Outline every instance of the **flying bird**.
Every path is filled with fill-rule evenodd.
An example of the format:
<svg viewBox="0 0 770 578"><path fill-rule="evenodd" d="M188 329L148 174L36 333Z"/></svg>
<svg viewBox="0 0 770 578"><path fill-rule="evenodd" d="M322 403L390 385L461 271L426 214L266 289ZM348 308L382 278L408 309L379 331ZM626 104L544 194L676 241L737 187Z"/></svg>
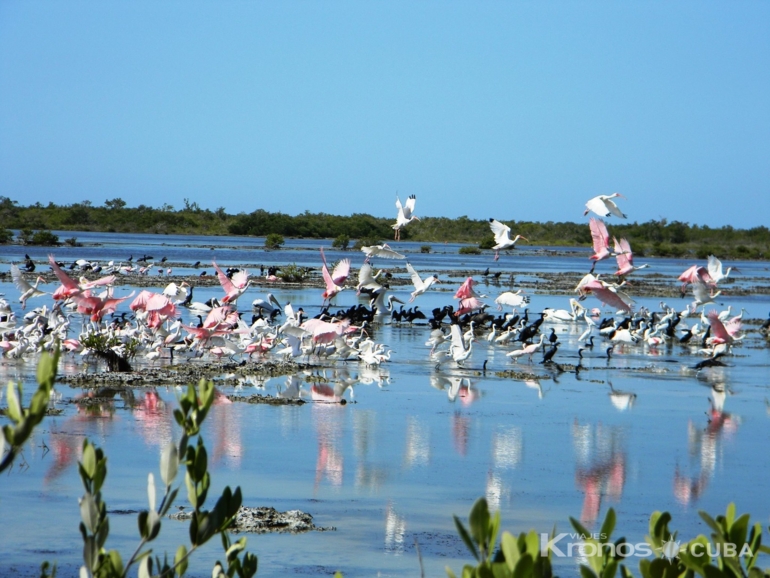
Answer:
<svg viewBox="0 0 770 578"><path fill-rule="evenodd" d="M610 250L609 235L605 223L599 219L595 218L591 218L589 222L591 232L594 254L589 257L593 262L590 272L593 273L595 267L598 261L609 258L612 254Z"/></svg>
<svg viewBox="0 0 770 578"><path fill-rule="evenodd" d="M326 285L326 289L322 295L324 302L333 300L331 299L344 289L344 284L349 275L351 262L350 259L344 259L339 262L331 274L329 271L323 250L321 247L321 254L323 262L322 269L322 274Z"/></svg>
<svg viewBox="0 0 770 578"><path fill-rule="evenodd" d="M43 277L38 277L33 285L31 285L24 279L18 266L12 263L11 270L12 279L17 288L21 293L19 300L22 305L22 309L25 309L27 300L31 298L41 296L48 293L38 289L39 282L44 282Z"/></svg>
<svg viewBox="0 0 770 578"><path fill-rule="evenodd" d="M414 301L417 297L427 291L434 283L438 282L438 275L434 274L433 276L426 277L424 281L417 271L407 261L406 268L411 277L412 282L415 288L415 291L411 293L410 303Z"/></svg>
<svg viewBox="0 0 770 578"><path fill-rule="evenodd" d="M492 218L489 219L490 228L494 236L495 246L491 247L495 250L495 261L499 259L499 250L506 250L515 248L516 242L521 239L528 241L528 239L520 235L516 235L512 241L510 238L510 227Z"/></svg>
<svg viewBox="0 0 770 578"><path fill-rule="evenodd" d="M416 199L416 195L410 195L404 205L402 206L399 196L397 196L396 206L398 210L397 219L396 223L392 227L395 232L395 240L400 240L400 230L413 220L419 220L419 218L414 215L414 210Z"/></svg>
<svg viewBox="0 0 770 578"><path fill-rule="evenodd" d="M252 281L248 279L249 275L245 270L240 270L234 273L232 277L228 277L226 273L219 268L215 261L211 262L216 271L220 283L226 294L222 301L224 303L231 303L237 300L246 290Z"/></svg>
<svg viewBox="0 0 770 578"><path fill-rule="evenodd" d="M361 248L361 251L365 253L366 255L365 263L368 263L369 259L373 257L381 257L391 259L404 259L405 256L393 250L386 244L376 245Z"/></svg>
<svg viewBox="0 0 770 578"><path fill-rule="evenodd" d="M617 238L613 238L614 242L614 249L618 267L618 269L615 273L616 276L624 276L629 274L636 270L649 267L648 263L637 267L633 265L633 256L630 245L627 239L622 238L619 242Z"/></svg>
<svg viewBox="0 0 770 578"><path fill-rule="evenodd" d="M618 207L612 199L618 197L625 198L624 196L617 192L610 195L599 195L589 200L586 204L586 209L584 212L584 216L591 212L593 212L602 217L609 217L610 215L614 215L620 218L626 218L626 215L622 213Z"/></svg>

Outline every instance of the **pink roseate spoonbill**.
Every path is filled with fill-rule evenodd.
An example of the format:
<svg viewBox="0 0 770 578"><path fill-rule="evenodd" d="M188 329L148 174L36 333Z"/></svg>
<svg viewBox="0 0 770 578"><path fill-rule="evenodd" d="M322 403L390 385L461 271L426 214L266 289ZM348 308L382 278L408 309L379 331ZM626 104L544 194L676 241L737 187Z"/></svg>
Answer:
<svg viewBox="0 0 770 578"><path fill-rule="evenodd" d="M415 288L415 291L411 293L410 303L414 301L418 296L424 293L435 283L439 282L438 275L434 274L433 276L426 277L424 281L417 271L407 261L406 268L411 277L412 282Z"/></svg>
<svg viewBox="0 0 770 578"><path fill-rule="evenodd" d="M457 317L473 311L483 309L487 305L475 297L468 297L466 298L461 298L458 307L457 311L453 314Z"/></svg>
<svg viewBox="0 0 770 578"><path fill-rule="evenodd" d="M479 298L486 297L486 295L482 295L477 293L473 288L474 282L472 277L468 277L461 285L453 297L457 299L462 299L472 297Z"/></svg>
<svg viewBox="0 0 770 578"><path fill-rule="evenodd" d="M614 247L616 259L618 265L618 269L615 273L616 276L624 276L629 274L636 270L647 268L648 264L637 266L633 266L633 256L629 242L624 238L621 239L613 238L614 242Z"/></svg>
<svg viewBox="0 0 770 578"><path fill-rule="evenodd" d="M728 277L731 271L741 272L735 267L728 267L724 273L721 261L713 255L709 255L708 260L707 269L710 276L713 280L715 284Z"/></svg>
<svg viewBox="0 0 770 578"><path fill-rule="evenodd" d="M489 222L490 228L494 236L495 246L491 247L495 250L495 255L494 259L496 262L499 258L499 254L500 250L507 250L515 248L515 244L521 239L528 241L528 239L520 235L516 235L512 241L510 238L510 227L490 217Z"/></svg>
<svg viewBox="0 0 770 578"><path fill-rule="evenodd" d="M625 293L599 280L595 279L586 283L582 288L584 292L592 294L602 302L616 309L625 311L627 313L632 313L633 300Z"/></svg>
<svg viewBox="0 0 770 578"><path fill-rule="evenodd" d="M216 263L212 261L212 264L216 271L220 283L226 294L222 301L224 303L230 303L236 301L247 289L251 282L247 271L241 270L234 273L230 279L225 272L220 269Z"/></svg>
<svg viewBox="0 0 770 578"><path fill-rule="evenodd" d="M681 291L683 295L686 293L688 285L695 283L696 281L700 281L709 288L716 288L716 283L704 266L693 265L681 274L678 278L682 283Z"/></svg>
<svg viewBox="0 0 770 578"><path fill-rule="evenodd" d="M711 310L707 315L709 323L711 327L711 336L709 339L709 344L731 344L735 341L735 337L719 319L717 310ZM733 325L730 327L736 334L740 329L740 321L737 326Z"/></svg>
<svg viewBox="0 0 770 578"><path fill-rule="evenodd" d="M73 301L77 304L77 312L90 315L92 321L98 322L106 315L115 312L119 304L133 296L133 292L128 296L120 298L115 298L109 297L105 298L101 298L97 296L92 296L88 290L80 294L76 294L72 296Z"/></svg>
<svg viewBox="0 0 770 578"><path fill-rule="evenodd" d="M61 283L61 286L54 291L53 296L53 300L65 300L71 296L82 292L82 291L78 283L67 275L57 264L53 255L49 253L49 263L54 273Z"/></svg>
<svg viewBox="0 0 770 578"><path fill-rule="evenodd" d="M609 258L612 254L610 250L609 239L609 234L604 222L596 218L591 218L589 222L591 233L594 253L590 258L593 262L590 272L593 273L595 267L598 261Z"/></svg>
<svg viewBox="0 0 770 578"><path fill-rule="evenodd" d="M320 249L323 263L322 268L322 273L326 288L322 295L324 303L329 302L340 292L345 289L344 284L349 275L351 262L350 259L343 259L335 266L334 271L330 273L328 268L323 249Z"/></svg>
<svg viewBox="0 0 770 578"><path fill-rule="evenodd" d="M400 199L397 195L396 207L398 211L396 223L392 227L395 232L395 240L400 240L400 230L413 220L419 220L419 218L414 215L414 210L416 199L416 195L410 195L407 199L406 203L402 206Z"/></svg>
<svg viewBox="0 0 770 578"><path fill-rule="evenodd" d="M27 300L34 297L37 297L48 294L48 293L38 289L38 285L45 280L41 277L38 277L33 285L31 285L24 279L18 266L12 263L11 270L12 280L17 288L21 293L19 300L22 305L22 309L25 309Z"/></svg>
<svg viewBox="0 0 770 578"><path fill-rule="evenodd" d="M622 213L618 207L612 199L618 197L625 198L624 196L617 192L610 195L599 195L589 200L586 204L586 209L583 214L586 215L590 212L593 212L602 217L609 217L610 215L614 215L620 218L626 218L626 215Z"/></svg>
<svg viewBox="0 0 770 578"><path fill-rule="evenodd" d="M365 263L368 263L369 259L375 257L380 257L390 259L404 259L405 256L393 250L386 244L378 245L363 247L360 250L366 254Z"/></svg>

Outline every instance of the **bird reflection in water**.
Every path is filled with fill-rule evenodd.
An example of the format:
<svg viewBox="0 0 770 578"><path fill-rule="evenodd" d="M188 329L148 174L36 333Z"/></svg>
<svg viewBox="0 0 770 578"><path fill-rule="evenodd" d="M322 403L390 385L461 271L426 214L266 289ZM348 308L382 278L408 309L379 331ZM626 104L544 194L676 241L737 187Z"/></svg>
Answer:
<svg viewBox="0 0 770 578"><path fill-rule="evenodd" d="M334 486L341 486L343 481L344 462L342 453L338 447L339 440L342 436L343 419L345 409L338 403L312 403L312 411L318 444L315 478L315 488L317 489L324 477ZM315 384L310 387L312 400L318 402L340 401L340 397L331 386L324 384Z"/></svg>
<svg viewBox="0 0 770 578"><path fill-rule="evenodd" d="M156 445L163 449L172 439L172 416L170 407L160 397L156 390L145 391L131 406L134 419L142 437L147 445Z"/></svg>
<svg viewBox="0 0 770 578"><path fill-rule="evenodd" d="M492 466L488 473L486 487L486 499L491 509L499 509L503 499L510 497L510 486L505 484L502 473L506 470L516 468L521 459L523 448L523 437L521 428L516 427L494 432L492 443Z"/></svg>
<svg viewBox="0 0 770 578"><path fill-rule="evenodd" d="M406 531L406 523L405 518L397 513L394 508L392 503L388 503L386 511L385 528L385 551L396 555L400 555L404 553L404 542Z"/></svg>
<svg viewBox="0 0 770 578"><path fill-rule="evenodd" d="M691 419L688 423L688 448L691 459L700 458L700 473L696 476L685 476L677 465L674 475L674 495L679 502L686 505L696 500L704 493L714 473L717 463L717 459L721 452L721 443L724 435L732 436L740 424L740 418L724 411L724 406L728 391L723 383L714 383L712 387L712 394L709 400L710 408L708 414L708 422L705 429L699 429Z"/></svg>
<svg viewBox="0 0 770 578"><path fill-rule="evenodd" d="M420 465L424 466L429 464L430 460L430 431L428 426L419 422L418 418L414 416L407 416L406 439L406 445L404 457L404 464L408 468Z"/></svg>
<svg viewBox="0 0 770 578"><path fill-rule="evenodd" d="M214 392L214 399L210 413L210 418L213 423L215 441L212 456L212 464L217 464L224 460L231 466L236 467L240 465L242 459L243 449L241 438L241 420L231 400L215 387Z"/></svg>
<svg viewBox="0 0 770 578"><path fill-rule="evenodd" d="M581 516L581 521L588 524L593 523L598 517L600 511L602 497L606 495L616 501L620 500L625 482L625 451L623 447L623 433L621 428L601 425L581 425L575 420L572 429L573 442L577 453L575 480L578 487L584 494Z"/></svg>
<svg viewBox="0 0 770 578"><path fill-rule="evenodd" d="M62 423L60 427L56 427L56 420L52 420L52 426L47 444L54 461L45 474L44 479L45 483L50 483L61 475L80 458L83 440L87 438L102 439L108 435L112 427L115 416L115 395L120 396L126 404L130 405L133 399L133 392L127 388L102 388L97 390L92 390L76 398L77 412Z"/></svg>

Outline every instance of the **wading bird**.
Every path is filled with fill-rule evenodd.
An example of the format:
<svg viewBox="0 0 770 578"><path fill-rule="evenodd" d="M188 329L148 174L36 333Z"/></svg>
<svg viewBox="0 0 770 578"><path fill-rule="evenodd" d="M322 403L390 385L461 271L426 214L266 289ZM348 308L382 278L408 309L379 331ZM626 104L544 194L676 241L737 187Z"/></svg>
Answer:
<svg viewBox="0 0 770 578"><path fill-rule="evenodd" d="M392 227L395 232L395 240L400 240L400 230L413 220L418 220L420 219L413 214L416 200L416 195L410 195L404 205L402 206L399 196L397 196L396 206L398 210L397 219L396 223Z"/></svg>

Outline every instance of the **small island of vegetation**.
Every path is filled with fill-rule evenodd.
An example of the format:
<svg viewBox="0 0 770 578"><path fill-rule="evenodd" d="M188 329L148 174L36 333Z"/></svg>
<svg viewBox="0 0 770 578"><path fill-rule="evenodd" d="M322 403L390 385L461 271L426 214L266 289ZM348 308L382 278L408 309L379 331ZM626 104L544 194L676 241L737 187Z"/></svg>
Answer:
<svg viewBox="0 0 770 578"><path fill-rule="evenodd" d="M394 219L362 214L345 216L305 212L295 216L258 209L250 213L229 214L224 206L212 211L186 199L180 210L166 203L158 208L142 205L131 207L121 198L107 200L99 207L88 201L66 205L36 203L25 207L8 197L0 196L0 243L57 244L59 239L49 231L83 231L173 234L272 236L294 238L322 238L338 240L338 247L347 248L350 239L389 239L393 234L391 226ZM715 253L723 258L746 259L767 259L770 254L770 229L764 226L740 230L729 226L717 228L662 219L641 223L611 222L613 236L628 238L638 256L676 257L693 256L701 259ZM402 240L430 243L447 242L468 243L488 250L494 244L488 221L484 219L433 217L426 216L402 229ZM587 223L563 222L535 222L503 220L516 233L525 236L531 244L554 246L591 246L591 234ZM77 242L74 237L66 240L69 245ZM15 237L10 229L20 230Z"/></svg>

